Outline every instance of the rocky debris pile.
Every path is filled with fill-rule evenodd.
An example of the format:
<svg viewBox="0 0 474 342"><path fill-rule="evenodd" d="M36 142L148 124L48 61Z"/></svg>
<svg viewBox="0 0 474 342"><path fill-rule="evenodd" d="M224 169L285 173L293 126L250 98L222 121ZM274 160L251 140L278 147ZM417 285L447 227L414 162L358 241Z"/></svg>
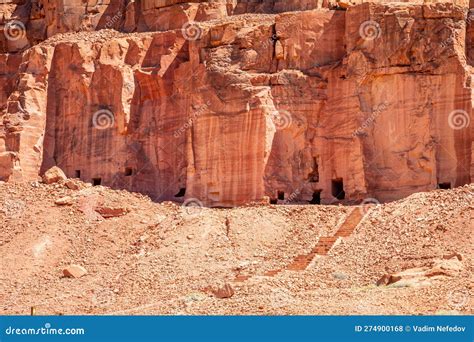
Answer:
<svg viewBox="0 0 474 342"><path fill-rule="evenodd" d="M59 206L71 206L76 204L83 213L95 219L119 217L125 215L130 212L130 209L114 202L113 200L106 200L106 197L99 195L103 190L103 188L96 189L92 188L92 184L88 183L84 183L77 179L68 179L62 170L56 166L46 171L43 177L43 183L48 184L57 184L71 190L84 190L82 191L73 192L69 195L58 198L53 202ZM98 214L91 213L93 212Z"/></svg>
<svg viewBox="0 0 474 342"><path fill-rule="evenodd" d="M464 270L464 266L461 261L462 257L457 253L453 256L447 256L442 259L436 259L431 262L427 266L408 269L392 274L386 274L377 282L377 286L408 287L426 286L431 285L433 281L439 280L443 280L444 277L454 277Z"/></svg>
<svg viewBox="0 0 474 342"><path fill-rule="evenodd" d="M395 274L407 269L427 266L426 259L430 260L441 259L446 255L468 255L473 253L468 246L473 243L473 228L472 221L474 206L474 185L470 184L451 190L439 190L423 193L414 194L405 199L377 206L370 209L356 229L355 234L344 240L332 249L329 254L332 258L328 259L326 264L319 266L327 268L343 268L354 267L355 261L358 271L350 279L362 285L375 284L383 274ZM379 246L375 255L366 246ZM461 262L466 264L466 259Z"/></svg>

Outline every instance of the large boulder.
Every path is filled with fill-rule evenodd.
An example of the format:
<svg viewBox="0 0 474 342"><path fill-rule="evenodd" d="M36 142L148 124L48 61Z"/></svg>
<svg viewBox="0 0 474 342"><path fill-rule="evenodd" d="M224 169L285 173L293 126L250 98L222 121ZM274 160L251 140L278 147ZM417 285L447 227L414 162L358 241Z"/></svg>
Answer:
<svg viewBox="0 0 474 342"><path fill-rule="evenodd" d="M57 183L63 180L67 180L67 176L65 174L59 167L55 166L46 171L42 178L44 183L49 184Z"/></svg>

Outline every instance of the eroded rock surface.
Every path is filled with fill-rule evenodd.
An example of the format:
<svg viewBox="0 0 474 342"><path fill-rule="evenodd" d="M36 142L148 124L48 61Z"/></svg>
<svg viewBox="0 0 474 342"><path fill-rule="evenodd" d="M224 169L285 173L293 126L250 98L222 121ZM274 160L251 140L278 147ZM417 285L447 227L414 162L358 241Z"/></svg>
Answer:
<svg viewBox="0 0 474 342"><path fill-rule="evenodd" d="M19 1L2 6L3 24L16 20L25 25L24 37L0 40L0 116L0 180L33 180L56 164L72 179L150 194L155 200L196 200L210 206L233 206L269 197L272 202L311 202L360 201L367 198L385 201L401 198L415 192L470 183L474 176L472 106L472 42L474 35L468 3L463 1L432 3L353 3L345 10L330 1L259 1L136 1L110 1L67 2Z"/></svg>

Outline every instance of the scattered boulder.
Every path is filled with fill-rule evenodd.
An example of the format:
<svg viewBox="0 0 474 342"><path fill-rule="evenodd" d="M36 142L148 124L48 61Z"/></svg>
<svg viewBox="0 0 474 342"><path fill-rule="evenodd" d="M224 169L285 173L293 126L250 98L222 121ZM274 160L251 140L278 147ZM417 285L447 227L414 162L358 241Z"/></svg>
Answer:
<svg viewBox="0 0 474 342"><path fill-rule="evenodd" d="M130 211L128 208L122 207L101 206L100 206L99 206L95 208L95 211L100 214L103 218L108 218L119 217L125 215Z"/></svg>
<svg viewBox="0 0 474 342"><path fill-rule="evenodd" d="M463 271L464 267L461 261L463 257L458 254L456 254L449 258L438 259L434 261L429 270L426 271L425 274L428 277L441 276L447 276L452 277L456 276Z"/></svg>
<svg viewBox="0 0 474 342"><path fill-rule="evenodd" d="M446 277L453 277L459 274L463 269L463 265L461 261L462 257L458 254L452 254L448 260L447 256L442 259L436 259L430 262L429 265L421 267L407 269L403 271L393 274L387 274L381 277L377 282L377 286L408 287L426 286L431 284L432 280L440 280Z"/></svg>
<svg viewBox="0 0 474 342"><path fill-rule="evenodd" d="M68 179L67 181L66 179L65 186L68 188L72 190L80 190L81 188L79 182L72 179Z"/></svg>
<svg viewBox="0 0 474 342"><path fill-rule="evenodd" d="M235 293L234 290L231 285L226 283L225 285L218 287L215 289L211 290L212 294L216 297L220 299L231 298L234 294Z"/></svg>
<svg viewBox="0 0 474 342"><path fill-rule="evenodd" d="M443 259L453 259L455 258L459 260L460 261L464 260L463 259L463 258L462 254L455 252L452 253L448 255L443 256Z"/></svg>
<svg viewBox="0 0 474 342"><path fill-rule="evenodd" d="M402 277L401 276L386 274L379 279L376 284L378 286L387 286L396 282L402 279Z"/></svg>
<svg viewBox="0 0 474 342"><path fill-rule="evenodd" d="M59 168L59 167L55 166L46 171L42 178L43 182L47 184L52 184L57 183L61 181L67 180L67 178L63 171Z"/></svg>
<svg viewBox="0 0 474 342"><path fill-rule="evenodd" d="M79 278L87 274L87 270L83 267L82 266L73 264L69 266L63 270L63 274L65 277L74 278Z"/></svg>
<svg viewBox="0 0 474 342"><path fill-rule="evenodd" d="M350 277L348 275L342 272L334 272L333 275L334 278L338 280L346 280Z"/></svg>
<svg viewBox="0 0 474 342"><path fill-rule="evenodd" d="M60 198L55 201L55 204L61 206L68 205L72 205L74 203L74 199L70 196L67 196Z"/></svg>

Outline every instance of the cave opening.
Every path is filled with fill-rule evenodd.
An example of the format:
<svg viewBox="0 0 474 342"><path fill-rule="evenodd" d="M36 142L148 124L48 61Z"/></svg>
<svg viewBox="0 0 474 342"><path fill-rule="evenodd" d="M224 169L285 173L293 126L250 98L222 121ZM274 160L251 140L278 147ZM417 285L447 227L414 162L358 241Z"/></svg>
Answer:
<svg viewBox="0 0 474 342"><path fill-rule="evenodd" d="M177 198L184 197L186 193L186 188L180 188L179 192L174 196Z"/></svg>
<svg viewBox="0 0 474 342"><path fill-rule="evenodd" d="M277 204L278 200L275 198L271 198L270 200L270 204Z"/></svg>
<svg viewBox="0 0 474 342"><path fill-rule="evenodd" d="M93 178L92 181L93 186L97 186L101 185L101 183L102 179L100 178Z"/></svg>
<svg viewBox="0 0 474 342"><path fill-rule="evenodd" d="M78 178L78 180L81 176L81 170L75 170L75 178Z"/></svg>
<svg viewBox="0 0 474 342"><path fill-rule="evenodd" d="M451 189L451 183L449 182L445 182L443 183L439 183L438 186L439 189L443 189L448 190L446 189Z"/></svg>
<svg viewBox="0 0 474 342"><path fill-rule="evenodd" d="M322 190L318 190L314 192L313 191L313 195L311 201L309 201L310 204L317 205L321 204L321 194Z"/></svg>
<svg viewBox="0 0 474 342"><path fill-rule="evenodd" d="M343 200L345 199L345 195L343 179L341 178L337 178L332 180L332 195L339 200Z"/></svg>
<svg viewBox="0 0 474 342"><path fill-rule="evenodd" d="M277 195L278 200L282 200L281 201L285 200L285 193L283 191L279 191L278 190Z"/></svg>
<svg viewBox="0 0 474 342"><path fill-rule="evenodd" d="M125 168L125 176L132 176L133 172L133 169L131 168L127 168L129 167Z"/></svg>

